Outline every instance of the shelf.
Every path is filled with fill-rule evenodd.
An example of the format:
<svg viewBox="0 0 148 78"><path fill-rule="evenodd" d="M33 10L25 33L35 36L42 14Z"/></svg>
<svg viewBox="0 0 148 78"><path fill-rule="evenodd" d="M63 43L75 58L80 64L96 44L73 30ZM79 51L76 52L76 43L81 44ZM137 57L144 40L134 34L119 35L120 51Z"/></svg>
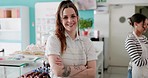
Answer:
<svg viewBox="0 0 148 78"><path fill-rule="evenodd" d="M0 39L0 42L3 43L21 43L21 40L6 40Z"/></svg>
<svg viewBox="0 0 148 78"><path fill-rule="evenodd" d="M26 48L30 43L29 44L30 39L29 32L29 7L25 6L1 6L0 9L0 47L4 48L6 52L5 51L5 55L7 55L11 54L16 51L18 51L25 50Z"/></svg>
<svg viewBox="0 0 148 78"><path fill-rule="evenodd" d="M0 18L20 18L20 8L14 8L10 7L8 8L0 7L0 13L1 11Z"/></svg>
<svg viewBox="0 0 148 78"><path fill-rule="evenodd" d="M0 18L0 31L8 31L6 30L11 31L21 31L21 19L19 18Z"/></svg>
<svg viewBox="0 0 148 78"><path fill-rule="evenodd" d="M21 31L20 30L16 30L8 29L0 29L0 32L20 32L21 34Z"/></svg>
<svg viewBox="0 0 148 78"><path fill-rule="evenodd" d="M20 31L13 31L3 30L5 31L0 31L0 39L2 43L2 41L6 42L9 41L7 42L11 41L9 42L13 41L11 42L21 41L22 38L20 37L22 36Z"/></svg>

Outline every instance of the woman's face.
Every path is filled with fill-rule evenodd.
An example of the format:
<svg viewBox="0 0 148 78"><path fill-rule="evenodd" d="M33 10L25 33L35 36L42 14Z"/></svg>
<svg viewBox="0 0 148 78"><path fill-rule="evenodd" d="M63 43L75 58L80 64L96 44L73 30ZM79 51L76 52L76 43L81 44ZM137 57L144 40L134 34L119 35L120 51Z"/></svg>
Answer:
<svg viewBox="0 0 148 78"><path fill-rule="evenodd" d="M146 19L144 24L145 30L144 32L146 32L148 28L148 19Z"/></svg>
<svg viewBox="0 0 148 78"><path fill-rule="evenodd" d="M62 11L64 12L60 14L62 14L61 17L61 21L64 27L67 32L75 32L78 24L78 16L76 14L74 9L72 8L66 8Z"/></svg>
<svg viewBox="0 0 148 78"><path fill-rule="evenodd" d="M143 22L137 23L136 25L137 27L136 28L139 32L144 33L147 31L148 27L148 20L147 18L144 22L144 25Z"/></svg>

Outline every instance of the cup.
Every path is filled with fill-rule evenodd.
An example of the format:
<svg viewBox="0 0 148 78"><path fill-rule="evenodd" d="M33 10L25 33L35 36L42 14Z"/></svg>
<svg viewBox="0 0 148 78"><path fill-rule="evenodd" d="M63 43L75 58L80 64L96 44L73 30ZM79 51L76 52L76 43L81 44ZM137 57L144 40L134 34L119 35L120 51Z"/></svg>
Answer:
<svg viewBox="0 0 148 78"><path fill-rule="evenodd" d="M94 30L94 36L95 38L99 38L99 30Z"/></svg>

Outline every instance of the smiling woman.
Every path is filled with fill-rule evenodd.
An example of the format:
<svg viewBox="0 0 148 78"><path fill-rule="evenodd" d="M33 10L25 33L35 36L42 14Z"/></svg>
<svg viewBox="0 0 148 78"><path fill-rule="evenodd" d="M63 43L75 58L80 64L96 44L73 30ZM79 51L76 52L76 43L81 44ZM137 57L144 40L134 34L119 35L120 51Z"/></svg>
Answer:
<svg viewBox="0 0 148 78"><path fill-rule="evenodd" d="M56 19L56 29L55 33L48 37L46 48L46 54L48 58L51 67L51 71L50 76L53 78L95 78L96 74L96 65L97 55L95 51L95 49L93 45L89 39L85 37L79 35L78 24L79 18L78 11L74 4L69 0L65 0L67 1L62 1L59 5L57 12Z"/></svg>
<svg viewBox="0 0 148 78"><path fill-rule="evenodd" d="M148 62L148 42L147 37L146 37L142 34L145 33L147 31L148 27L148 18L142 14L138 13L137 13L133 15L128 19L130 20L129 24L133 27L133 31L130 33L128 35L125 41L125 48L127 51L129 55L131 60L130 59L129 68L129 73L131 76L131 72L130 72L132 69L132 77L135 78L148 78L148 74L145 72L148 72L148 68L147 70L148 65L147 60Z"/></svg>

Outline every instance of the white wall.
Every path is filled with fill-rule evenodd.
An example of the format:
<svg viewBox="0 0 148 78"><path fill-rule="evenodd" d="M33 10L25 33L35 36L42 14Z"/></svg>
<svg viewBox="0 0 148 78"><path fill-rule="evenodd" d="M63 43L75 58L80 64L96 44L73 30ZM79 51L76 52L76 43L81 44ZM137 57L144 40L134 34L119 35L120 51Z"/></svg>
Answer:
<svg viewBox="0 0 148 78"><path fill-rule="evenodd" d="M107 40L106 39L107 43L105 44L109 46L105 46L106 54L108 56L104 57L106 58L105 62L109 62L106 64L110 65L119 66L128 66L129 58L128 54L125 49L124 46L124 41L126 37L128 32L132 30L131 29L127 21L127 18L131 16L131 15L135 13L135 6L139 5L142 6L148 6L148 4L145 3L148 3L148 0L125 0L127 1L123 0L109 0L111 4L109 4L110 8L112 5L112 9L111 7L108 15L108 13L100 14L95 14L94 17L94 23L95 29L97 29L99 30L101 35L103 35ZM122 16L125 16L126 18L126 23L122 24L123 23L119 23L118 19ZM118 6L116 6L116 4L121 4ZM145 4L142 4L143 3Z"/></svg>
<svg viewBox="0 0 148 78"><path fill-rule="evenodd" d="M95 14L94 15L94 28L95 30L99 30L100 31L100 35L104 36L105 37L109 37L109 13L97 13Z"/></svg>
<svg viewBox="0 0 148 78"><path fill-rule="evenodd" d="M108 49L109 43L108 45L109 41L109 13L97 13L95 14L94 15L94 28L95 30L99 30L100 34L100 36L103 36L105 38L104 43L104 48L105 46L104 51L104 68L107 68L108 66L109 61L107 60L109 59L108 56L109 58L108 53Z"/></svg>
<svg viewBox="0 0 148 78"><path fill-rule="evenodd" d="M128 22L128 18L132 16L135 12L135 5L122 5L118 6L112 5L110 8L110 36L109 45L110 43L109 47L110 61L109 59L110 63L109 64L113 66L128 66L129 58L127 51L125 49L125 40L128 34L128 33L132 31L132 26L130 26ZM126 22L122 23L119 21L120 17L125 17L125 21Z"/></svg>
<svg viewBox="0 0 148 78"><path fill-rule="evenodd" d="M142 3L148 3L148 0L108 0L106 1L110 4L136 4L139 3L137 4Z"/></svg>

